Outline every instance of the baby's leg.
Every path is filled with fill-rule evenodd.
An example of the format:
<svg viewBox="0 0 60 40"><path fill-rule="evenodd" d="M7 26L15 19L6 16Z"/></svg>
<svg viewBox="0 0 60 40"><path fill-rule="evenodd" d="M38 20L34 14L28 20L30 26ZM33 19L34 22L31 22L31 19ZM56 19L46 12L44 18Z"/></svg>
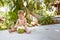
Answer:
<svg viewBox="0 0 60 40"><path fill-rule="evenodd" d="M26 26L24 26L25 30L25 32L29 34L30 32L31 34L31 30L29 30Z"/></svg>
<svg viewBox="0 0 60 40"><path fill-rule="evenodd" d="M12 32L14 32L18 29L14 27L14 28L9 29L10 34Z"/></svg>

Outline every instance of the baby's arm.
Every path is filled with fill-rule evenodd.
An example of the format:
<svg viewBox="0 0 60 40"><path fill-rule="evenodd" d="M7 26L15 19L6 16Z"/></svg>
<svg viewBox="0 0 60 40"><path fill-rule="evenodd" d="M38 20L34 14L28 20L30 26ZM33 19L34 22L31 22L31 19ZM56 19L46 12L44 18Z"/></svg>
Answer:
<svg viewBox="0 0 60 40"><path fill-rule="evenodd" d="M25 17L24 22L24 24L22 25L26 26L27 25L27 21Z"/></svg>
<svg viewBox="0 0 60 40"><path fill-rule="evenodd" d="M17 27L19 21L17 19L17 21L14 27Z"/></svg>
<svg viewBox="0 0 60 40"><path fill-rule="evenodd" d="M24 19L25 20L24 24L25 32L29 34L30 32L31 34L31 30L28 29L26 25L27 25L27 21L28 20Z"/></svg>

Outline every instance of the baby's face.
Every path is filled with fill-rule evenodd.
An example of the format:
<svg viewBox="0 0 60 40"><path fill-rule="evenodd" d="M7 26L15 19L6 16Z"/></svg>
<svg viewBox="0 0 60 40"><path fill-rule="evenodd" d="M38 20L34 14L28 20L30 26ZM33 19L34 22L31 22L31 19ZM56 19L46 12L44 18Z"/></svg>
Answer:
<svg viewBox="0 0 60 40"><path fill-rule="evenodd" d="M19 13L18 16L19 17L23 17L25 15L23 13Z"/></svg>

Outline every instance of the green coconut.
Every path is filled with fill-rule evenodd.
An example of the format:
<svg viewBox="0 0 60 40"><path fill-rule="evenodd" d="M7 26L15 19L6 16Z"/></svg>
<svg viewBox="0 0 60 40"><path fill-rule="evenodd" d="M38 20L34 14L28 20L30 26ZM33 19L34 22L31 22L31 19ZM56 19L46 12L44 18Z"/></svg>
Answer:
<svg viewBox="0 0 60 40"><path fill-rule="evenodd" d="M25 30L23 29L19 29L16 31L20 34L25 32Z"/></svg>

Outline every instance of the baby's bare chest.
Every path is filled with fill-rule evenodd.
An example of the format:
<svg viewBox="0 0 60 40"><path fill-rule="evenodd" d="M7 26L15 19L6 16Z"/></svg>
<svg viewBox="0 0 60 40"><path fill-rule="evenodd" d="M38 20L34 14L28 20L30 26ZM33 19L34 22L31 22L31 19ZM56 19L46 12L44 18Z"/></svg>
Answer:
<svg viewBox="0 0 60 40"><path fill-rule="evenodd" d="M24 24L25 22L24 18L23 20L19 20L18 24L19 23L20 24Z"/></svg>

